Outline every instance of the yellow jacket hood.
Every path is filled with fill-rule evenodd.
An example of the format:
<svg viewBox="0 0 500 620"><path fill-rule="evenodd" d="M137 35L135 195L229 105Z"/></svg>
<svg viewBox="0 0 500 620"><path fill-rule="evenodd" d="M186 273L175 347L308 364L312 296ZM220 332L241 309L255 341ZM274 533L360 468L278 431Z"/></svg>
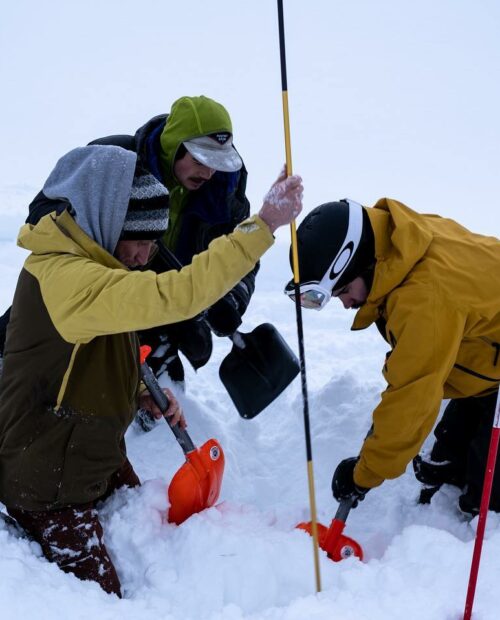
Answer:
<svg viewBox="0 0 500 620"><path fill-rule="evenodd" d="M36 225L26 224L21 227L17 240L18 246L29 251L35 256L45 256L55 254L61 254L72 255L76 257L91 258L110 266L125 268L118 260L92 239L79 227L67 209L57 217L54 212L42 217Z"/></svg>
<svg viewBox="0 0 500 620"><path fill-rule="evenodd" d="M366 209L374 232L376 264L373 282L366 304L356 314L352 329L363 329L372 323L377 317L377 309L383 301L385 297L401 283L425 254L432 240L432 234L425 220L418 214L396 200L385 198L378 201L373 208Z"/></svg>

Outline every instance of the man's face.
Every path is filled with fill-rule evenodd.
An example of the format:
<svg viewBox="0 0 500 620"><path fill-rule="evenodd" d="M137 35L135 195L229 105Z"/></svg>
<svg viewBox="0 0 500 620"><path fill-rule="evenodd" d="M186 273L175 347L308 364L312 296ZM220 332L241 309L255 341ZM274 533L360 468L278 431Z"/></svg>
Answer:
<svg viewBox="0 0 500 620"><path fill-rule="evenodd" d="M212 177L215 172L215 170L206 166L198 161L187 151L183 156L174 163L174 174L180 184L189 190L197 190L207 181Z"/></svg>
<svg viewBox="0 0 500 620"><path fill-rule="evenodd" d="M364 280L360 277L357 277L346 285L340 289L335 290L332 292L332 296L340 299L343 304L345 309L359 309L366 302L368 295L368 290Z"/></svg>
<svg viewBox="0 0 500 620"><path fill-rule="evenodd" d="M120 240L117 245L115 251L114 256L127 267L132 268L143 266L147 263L150 256L154 241L150 240Z"/></svg>

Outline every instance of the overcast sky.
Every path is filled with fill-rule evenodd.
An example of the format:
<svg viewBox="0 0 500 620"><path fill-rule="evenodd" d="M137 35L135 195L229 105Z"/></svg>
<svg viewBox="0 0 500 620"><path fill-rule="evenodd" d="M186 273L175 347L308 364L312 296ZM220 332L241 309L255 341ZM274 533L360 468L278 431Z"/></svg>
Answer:
<svg viewBox="0 0 500 620"><path fill-rule="evenodd" d="M395 197L420 212L433 212L452 217L476 231L499 236L500 89L500 3L496 0L419 0L351 0L284 0L293 168L304 177L306 211L320 203L348 196L370 206L381 196ZM284 160L284 149L276 1L268 0L237 1L99 0L19 0L3 3L0 30L1 115L3 146L0 158L0 210L4 224L14 212L21 222L29 198L36 193L61 154L102 135L132 131L155 114L168 111L172 102L180 96L205 94L222 102L232 115L236 144L249 170L248 193L255 209Z"/></svg>

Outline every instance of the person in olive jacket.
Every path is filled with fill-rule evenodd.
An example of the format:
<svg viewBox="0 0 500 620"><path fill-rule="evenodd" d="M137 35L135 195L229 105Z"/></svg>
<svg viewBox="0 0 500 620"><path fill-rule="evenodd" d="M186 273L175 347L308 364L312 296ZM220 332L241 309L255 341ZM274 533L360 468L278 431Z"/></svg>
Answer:
<svg viewBox="0 0 500 620"><path fill-rule="evenodd" d="M221 235L229 233L242 221L249 216L250 206L246 195L247 171L233 143L232 124L227 110L219 103L205 96L190 97L185 96L174 102L169 113L154 117L136 131L135 135L112 135L94 140L90 145L115 145L135 152L142 166L153 174L169 191L169 227L158 243L159 250L152 259L149 268L159 273L191 262L194 255L206 249L211 241ZM259 268L258 262L229 292L209 308L202 308L200 315L189 320L140 331L141 342L152 347L150 363L157 377L165 370L174 382L184 388L185 373L179 350L196 370L207 363L212 353L212 332L218 336L229 336L239 327L255 288L255 278ZM35 224L55 206L41 191L30 205L27 223ZM0 356L3 351L5 332L10 313L9 308L0 319Z"/></svg>
<svg viewBox="0 0 500 620"><path fill-rule="evenodd" d="M388 386L373 414L373 426L365 439L358 456L341 461L333 475L332 488L335 499L362 499L368 490L402 474L412 459L417 478L426 485L420 500L425 503L442 484L453 484L463 489L458 504L463 512L475 515L479 509L489 442L500 380L500 239L472 233L454 221L437 216L419 214L397 201L384 197L371 209L348 200L321 205L308 214L297 230L300 273L300 301L304 307L320 309L334 296L347 308L358 309L351 329L358 330L375 323L391 347L383 371ZM437 419L443 399L451 399L435 431L436 440L430 453L418 454ZM500 512L500 468L496 469L490 508ZM296 290L290 282L285 291L294 298Z"/></svg>
<svg viewBox="0 0 500 620"><path fill-rule="evenodd" d="M134 269L148 263L156 249L155 240L166 232L168 219L168 190L138 163L136 154L116 146L88 146L75 149L61 158L42 189L46 200L56 203L36 225L25 224L18 235L18 245L31 252L24 264L16 288L6 340L3 373L0 382L0 501L32 538L39 542L46 557L80 578L97 581L105 590L120 595L120 582L102 540L102 530L94 504L121 486L140 483L126 456L124 435L139 405L150 409L156 417L162 416L147 393L139 394L140 370L137 331L189 319L217 301L254 267L256 262L273 243L273 230L293 219L301 209L301 178L281 176L268 194L258 215L243 221L230 235L217 237L208 250L197 255L188 267L159 274ZM169 391L171 405L166 414L172 424L185 422L176 400Z"/></svg>

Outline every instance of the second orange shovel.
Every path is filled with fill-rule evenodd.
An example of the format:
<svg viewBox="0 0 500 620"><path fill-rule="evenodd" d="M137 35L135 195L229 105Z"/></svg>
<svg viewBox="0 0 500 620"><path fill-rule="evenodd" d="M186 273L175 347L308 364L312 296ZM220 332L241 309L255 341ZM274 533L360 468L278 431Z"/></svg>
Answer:
<svg viewBox="0 0 500 620"><path fill-rule="evenodd" d="M336 562L346 559L353 556L363 559L363 551L359 543L353 539L343 534L347 517L352 507L353 499L347 499L340 503L334 518L328 528L320 523L317 524L318 534L318 541L319 547L325 551L330 559ZM295 527L305 531L312 535L312 525L310 521L306 523L301 523Z"/></svg>

